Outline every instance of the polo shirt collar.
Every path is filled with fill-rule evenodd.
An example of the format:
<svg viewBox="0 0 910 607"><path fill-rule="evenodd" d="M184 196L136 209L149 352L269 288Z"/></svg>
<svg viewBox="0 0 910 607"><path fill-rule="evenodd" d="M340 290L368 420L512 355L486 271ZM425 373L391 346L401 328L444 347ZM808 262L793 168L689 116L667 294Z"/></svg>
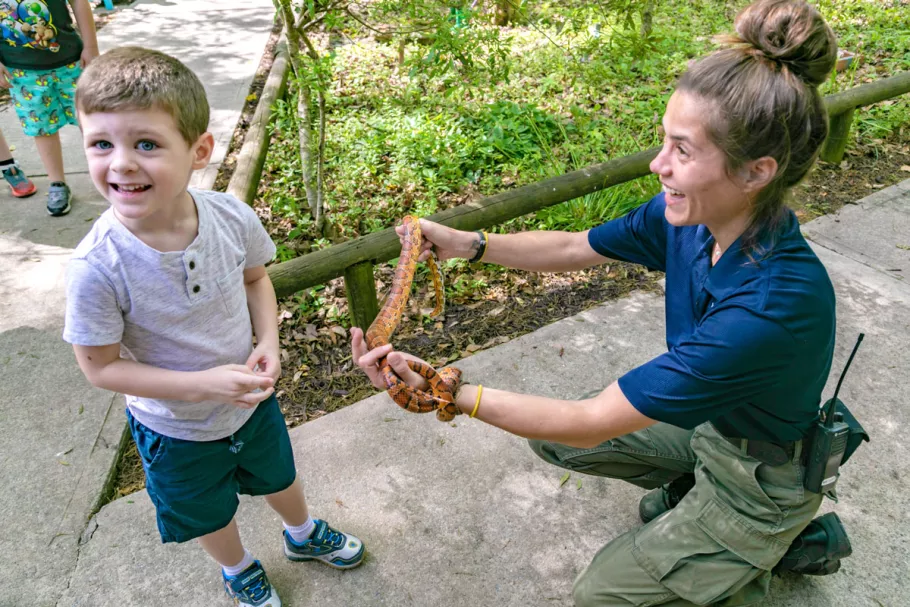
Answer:
<svg viewBox="0 0 910 607"><path fill-rule="evenodd" d="M764 271L767 261L758 258L753 262L742 248L742 235L725 252L719 261L709 272L704 284L704 288L714 300L718 301L733 293L752 280ZM773 234L765 234L759 239L760 249L769 250L773 247L778 248L785 244L792 236L794 229L798 232L798 222L792 212L789 211L778 231L776 241ZM703 225L698 227L706 233L705 250L708 257L714 244L714 239Z"/></svg>

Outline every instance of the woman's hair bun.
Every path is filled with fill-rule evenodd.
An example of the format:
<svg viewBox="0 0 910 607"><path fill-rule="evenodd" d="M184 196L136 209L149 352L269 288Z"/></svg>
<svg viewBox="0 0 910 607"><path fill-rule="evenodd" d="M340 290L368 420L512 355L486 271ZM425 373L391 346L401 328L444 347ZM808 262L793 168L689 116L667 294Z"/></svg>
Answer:
<svg viewBox="0 0 910 607"><path fill-rule="evenodd" d="M837 43L833 32L816 9L803 0L758 0L744 9L737 17L734 24L737 35L722 40L746 48L752 47L752 54L763 57L779 64L810 85L817 86L824 82L836 63L837 53Z"/></svg>

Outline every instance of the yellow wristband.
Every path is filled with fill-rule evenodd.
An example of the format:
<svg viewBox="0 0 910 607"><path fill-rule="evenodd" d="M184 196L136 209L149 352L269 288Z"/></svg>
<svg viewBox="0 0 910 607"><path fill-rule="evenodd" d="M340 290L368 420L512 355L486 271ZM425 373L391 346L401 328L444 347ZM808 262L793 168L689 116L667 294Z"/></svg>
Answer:
<svg viewBox="0 0 910 607"><path fill-rule="evenodd" d="M484 239L485 245L483 249L482 253L480 257L477 261L478 262L482 261L487 251L489 243L489 240L488 233L484 231L482 231L482 232Z"/></svg>
<svg viewBox="0 0 910 607"><path fill-rule="evenodd" d="M481 398L483 387L482 385L478 385L478 389L476 398L474 408L472 412L469 417L474 418L478 410Z"/></svg>

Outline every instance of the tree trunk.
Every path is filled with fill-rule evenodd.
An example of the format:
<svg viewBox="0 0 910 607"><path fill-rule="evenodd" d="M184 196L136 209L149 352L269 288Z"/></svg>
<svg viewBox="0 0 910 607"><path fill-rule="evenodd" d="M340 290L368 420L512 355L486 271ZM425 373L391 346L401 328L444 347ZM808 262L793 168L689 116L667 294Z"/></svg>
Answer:
<svg viewBox="0 0 910 607"><path fill-rule="evenodd" d="M302 176L311 215L315 220L318 214L318 200L317 191L314 185L313 156L311 144L312 115L311 108L312 103L310 87L306 84L300 54L300 36L295 24L294 16L290 4L290 0L279 0L281 11L288 42L288 57L298 82L298 112L299 152L301 163Z"/></svg>
<svg viewBox="0 0 910 607"><path fill-rule="evenodd" d="M317 170L317 188L316 192L317 198L317 213L315 217L316 227L318 230L322 231L324 223L324 166L326 127L326 104L324 91L320 90L318 97L319 119L318 135L319 139L318 143Z"/></svg>
<svg viewBox="0 0 910 607"><path fill-rule="evenodd" d="M310 153L309 175L306 181L311 209L317 231L322 232L325 226L324 215L324 162L326 109L325 92L328 87L327 83L323 81L323 76L319 70L319 64L320 58L318 52L304 32L301 37L316 72L317 82L317 103L318 115L314 117L318 122L317 139L315 149L315 160L312 156L313 147L309 147ZM310 95L307 100L307 110L309 119L307 123L309 129L313 128L314 118L312 110L312 99ZM312 197L310 191L314 177L315 170L315 190Z"/></svg>
<svg viewBox="0 0 910 607"><path fill-rule="evenodd" d="M657 4L656 0L646 0L641 9L641 19L640 36L642 40L646 40L649 38L652 31L653 19L653 14Z"/></svg>
<svg viewBox="0 0 910 607"><path fill-rule="evenodd" d="M321 214L317 187L314 183L314 163L312 143L312 106L311 91L308 85L298 81L298 116L299 150L301 161L302 175L310 213L314 221L318 221Z"/></svg>
<svg viewBox="0 0 910 607"><path fill-rule="evenodd" d="M494 19L494 24L498 26L504 26L508 25L514 21L515 14L516 10L514 2L518 0L496 0L496 5Z"/></svg>

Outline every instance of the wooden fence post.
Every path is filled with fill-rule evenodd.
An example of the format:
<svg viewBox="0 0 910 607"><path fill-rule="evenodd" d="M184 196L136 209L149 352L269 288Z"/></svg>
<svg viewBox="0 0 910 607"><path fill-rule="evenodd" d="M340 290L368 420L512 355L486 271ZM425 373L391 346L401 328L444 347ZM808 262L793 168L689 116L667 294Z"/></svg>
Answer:
<svg viewBox="0 0 910 607"><path fill-rule="evenodd" d="M469 231L496 225L541 209L650 174L649 164L659 151L658 147L631 155L614 159L529 185L504 191L492 196L453 207L432 215L428 219L456 229ZM268 271L277 295L282 297L345 275L348 282L353 282L344 269L364 261L386 261L400 254L400 241L393 228L387 228L280 263L269 266ZM910 92L910 70L891 77L824 97L824 101L830 120L830 134L822 152L822 159L840 162L849 136L849 129L855 109ZM365 313L359 322L374 318L375 312ZM363 304L359 302L355 309L360 315ZM371 310L376 309L370 300Z"/></svg>
<svg viewBox="0 0 910 607"><path fill-rule="evenodd" d="M855 111L855 108L851 108L844 112L830 117L829 128L829 134L823 146L820 157L827 162L838 164L842 161L847 143L850 135L850 128Z"/></svg>
<svg viewBox="0 0 910 607"><path fill-rule="evenodd" d="M344 278L346 293L351 315L352 324L366 331L378 314L378 302L373 271L374 267L372 261L363 261L346 267L344 271Z"/></svg>

